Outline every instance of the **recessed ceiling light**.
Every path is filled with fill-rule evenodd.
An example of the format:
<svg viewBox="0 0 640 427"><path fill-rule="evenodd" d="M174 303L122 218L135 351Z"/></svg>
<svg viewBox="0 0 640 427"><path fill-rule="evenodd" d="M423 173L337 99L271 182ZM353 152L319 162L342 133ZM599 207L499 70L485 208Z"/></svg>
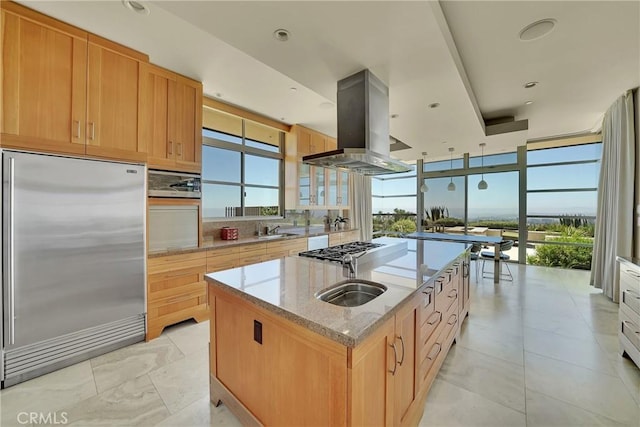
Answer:
<svg viewBox="0 0 640 427"><path fill-rule="evenodd" d="M290 91L294 93L297 92L297 88L295 87L290 87Z"/></svg>
<svg viewBox="0 0 640 427"><path fill-rule="evenodd" d="M219 93L215 93L214 95L219 98L222 98L222 94L218 92Z"/></svg>
<svg viewBox="0 0 640 427"><path fill-rule="evenodd" d="M283 121L285 120L285 117L281 117L280 120Z"/></svg>
<svg viewBox="0 0 640 427"><path fill-rule="evenodd" d="M122 0L123 5L128 9L142 15L149 15L150 11L147 6L137 1L133 0Z"/></svg>
<svg viewBox="0 0 640 427"><path fill-rule="evenodd" d="M442 144L446 144L448 142L446 141L442 141Z"/></svg>
<svg viewBox="0 0 640 427"><path fill-rule="evenodd" d="M519 36L520 40L525 41L531 41L539 39L547 35L555 28L556 20L552 18L547 18L535 22L530 24L525 27L520 31Z"/></svg>
<svg viewBox="0 0 640 427"><path fill-rule="evenodd" d="M533 104L533 101L529 100L525 102L525 105L529 105Z"/></svg>
<svg viewBox="0 0 640 427"><path fill-rule="evenodd" d="M274 38L279 41L285 42L289 40L290 36L290 32L288 30L284 29L278 29L273 32L273 34Z"/></svg>
<svg viewBox="0 0 640 427"><path fill-rule="evenodd" d="M319 104L319 108L325 110L333 109L334 108L334 104L330 102L323 102Z"/></svg>
<svg viewBox="0 0 640 427"><path fill-rule="evenodd" d="M399 114L392 114L390 117L393 119L398 118L399 116Z"/></svg>
<svg viewBox="0 0 640 427"><path fill-rule="evenodd" d="M531 81L524 84L524 88L528 88L526 89L532 88L536 86L537 86L538 82L534 81Z"/></svg>
<svg viewBox="0 0 640 427"><path fill-rule="evenodd" d="M436 102L434 103L432 103L427 106L432 109L437 108L441 105L440 104Z"/></svg>

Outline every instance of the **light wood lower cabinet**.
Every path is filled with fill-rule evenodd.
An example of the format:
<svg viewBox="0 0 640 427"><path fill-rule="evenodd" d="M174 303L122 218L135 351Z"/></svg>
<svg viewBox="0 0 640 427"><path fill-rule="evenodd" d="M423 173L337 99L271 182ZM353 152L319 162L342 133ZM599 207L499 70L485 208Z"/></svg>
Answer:
<svg viewBox="0 0 640 427"><path fill-rule="evenodd" d="M147 328L146 341L159 337L165 327L193 317L198 322L207 320L209 316L207 305L207 287L204 277L206 266L206 255L204 251L193 253L151 258L148 260L147 301Z"/></svg>
<svg viewBox="0 0 640 427"><path fill-rule="evenodd" d="M265 242L252 243L224 248L209 249L207 252L207 272L213 272L247 265L293 255L306 250L307 246L307 237L301 238L287 239Z"/></svg>
<svg viewBox="0 0 640 427"><path fill-rule="evenodd" d="M212 323L210 330L210 384L211 400L215 405L221 401L235 413L244 425L351 425L402 426L417 425L422 415L426 395L459 331L459 288L463 274L462 258L435 282L424 285L389 319L355 348L346 347L272 313L218 287L210 284L209 297ZM265 390L270 390L266 399Z"/></svg>

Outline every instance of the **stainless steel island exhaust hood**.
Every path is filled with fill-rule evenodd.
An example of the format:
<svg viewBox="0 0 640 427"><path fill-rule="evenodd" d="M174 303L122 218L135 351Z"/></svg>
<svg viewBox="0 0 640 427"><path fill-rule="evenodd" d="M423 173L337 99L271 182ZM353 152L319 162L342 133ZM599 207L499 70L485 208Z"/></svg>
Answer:
<svg viewBox="0 0 640 427"><path fill-rule="evenodd" d="M368 70L364 70L337 82L337 120L338 136L337 140L338 150L304 156L303 162L312 165L329 168L341 169L366 175L374 175L406 172L412 169L404 163L390 157L388 88Z"/></svg>

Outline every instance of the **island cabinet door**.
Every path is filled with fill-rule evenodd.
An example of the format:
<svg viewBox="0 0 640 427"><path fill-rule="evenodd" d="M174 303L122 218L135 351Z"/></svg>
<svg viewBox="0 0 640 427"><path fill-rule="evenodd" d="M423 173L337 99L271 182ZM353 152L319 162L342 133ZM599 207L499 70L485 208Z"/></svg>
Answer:
<svg viewBox="0 0 640 427"><path fill-rule="evenodd" d="M215 366L212 370L217 378L231 393L242 407L263 425L312 425L335 426L346 425L347 379L346 368L347 351L345 347L251 304L238 297L215 290L215 316Z"/></svg>
<svg viewBox="0 0 640 427"><path fill-rule="evenodd" d="M393 397L397 358L397 351L393 347L395 336L395 319L391 318L363 342L353 349L349 349L350 356L348 360L350 372L349 379L349 387L350 391L348 404L349 426L393 426Z"/></svg>
<svg viewBox="0 0 640 427"><path fill-rule="evenodd" d="M407 425L411 413L412 403L414 402L416 389L415 384L416 375L415 338L416 332L417 312L421 299L421 295L417 295L410 303L405 305L395 316L395 345L397 349L398 359L394 382L394 425Z"/></svg>

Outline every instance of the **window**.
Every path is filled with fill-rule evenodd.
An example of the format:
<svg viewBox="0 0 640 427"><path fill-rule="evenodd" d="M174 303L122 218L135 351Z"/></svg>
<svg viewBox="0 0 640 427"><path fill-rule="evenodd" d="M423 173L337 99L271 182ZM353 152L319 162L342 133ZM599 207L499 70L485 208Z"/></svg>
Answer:
<svg viewBox="0 0 640 427"><path fill-rule="evenodd" d="M405 233L416 231L416 206L417 202L416 193L416 172L414 165L411 171L389 175L372 176L372 196L373 232L389 231Z"/></svg>
<svg viewBox="0 0 640 427"><path fill-rule="evenodd" d="M281 193L282 169L283 156L281 151L283 140L283 132L228 114L205 108L203 116L204 128L202 132L203 136L202 159L203 217L211 219L236 217L279 216L282 211Z"/></svg>
<svg viewBox="0 0 640 427"><path fill-rule="evenodd" d="M527 256L527 262L531 264L583 269L590 269L597 202L597 189L600 169L601 143L588 144L532 150L527 151L527 210L528 246L535 247L535 252Z"/></svg>

